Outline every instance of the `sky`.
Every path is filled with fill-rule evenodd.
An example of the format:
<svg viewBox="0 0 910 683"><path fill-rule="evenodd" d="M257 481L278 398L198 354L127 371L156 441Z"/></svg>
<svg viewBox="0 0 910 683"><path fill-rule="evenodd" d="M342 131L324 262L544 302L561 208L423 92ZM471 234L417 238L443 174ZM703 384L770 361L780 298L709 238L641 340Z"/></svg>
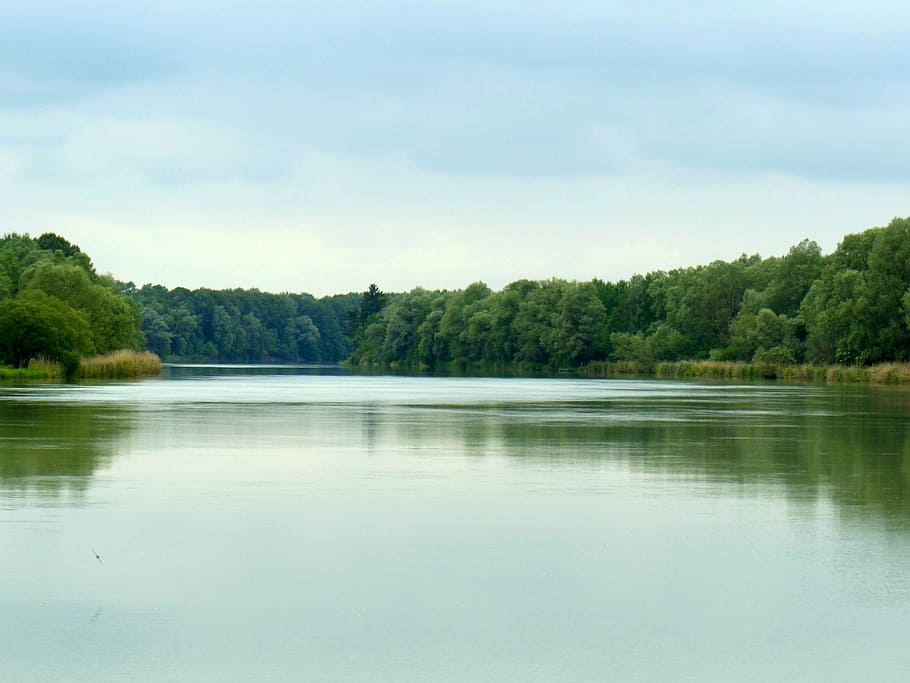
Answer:
<svg viewBox="0 0 910 683"><path fill-rule="evenodd" d="M321 295L364 290L371 282L388 291L463 287L480 279L495 289L520 278L619 279L640 273L734 259L741 254L780 255L807 236L829 253L844 236L910 213L910 2L672 2L404 1L160 0L148 3L0 0L0 234L58 232L90 254L98 270L125 281L190 287L245 287Z"/></svg>

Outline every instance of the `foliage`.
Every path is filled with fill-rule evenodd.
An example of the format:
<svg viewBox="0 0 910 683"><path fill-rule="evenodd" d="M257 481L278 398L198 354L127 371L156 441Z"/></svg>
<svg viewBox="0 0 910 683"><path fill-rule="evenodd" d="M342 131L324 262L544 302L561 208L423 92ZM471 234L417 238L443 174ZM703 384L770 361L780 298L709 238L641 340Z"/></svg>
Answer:
<svg viewBox="0 0 910 683"><path fill-rule="evenodd" d="M90 258L80 248L55 233L46 233L35 239L27 235L9 234L0 239L0 306L3 312L0 321L0 336L3 348L2 361L21 367L39 356L62 364L67 375L71 375L77 370L80 357L85 354L127 347L137 349L143 345L138 307L121 292L120 285L109 276L96 274Z"/></svg>
<svg viewBox="0 0 910 683"><path fill-rule="evenodd" d="M596 279L589 282L519 280L494 293L484 283L474 283L463 290L431 292L421 289L386 296L379 311L367 292L360 309L372 311L354 342L353 362L418 366L490 366L573 367L597 361L622 364L624 368L653 368L655 363L710 359L714 362L740 361L764 369L804 363L861 363L910 359L910 221L896 218L889 226L846 237L835 253L826 258L817 243L804 238L783 257L742 256L730 262L716 261L708 265L638 275L613 283Z"/></svg>
<svg viewBox="0 0 910 683"><path fill-rule="evenodd" d="M58 361L44 358L31 359L26 367L7 367L0 364L0 381L25 381L62 380L65 376L63 365Z"/></svg>
<svg viewBox="0 0 910 683"><path fill-rule="evenodd" d="M62 362L67 375L71 375L78 366L79 356L91 352L92 344L88 324L84 316L58 299L39 290L21 292L18 297L0 302L0 362L17 367L26 367L30 359L42 357Z"/></svg>
<svg viewBox="0 0 910 683"><path fill-rule="evenodd" d="M20 291L39 290L54 296L85 315L91 332L93 347L100 354L123 348L138 348L141 342L139 309L131 300L119 294L112 278L93 276L82 267L69 263L57 263L50 260L43 260L24 270L20 277Z"/></svg>
<svg viewBox="0 0 910 683"><path fill-rule="evenodd" d="M358 325L357 313L361 297L356 294L339 295L318 300L307 294L267 293L254 289L213 290L204 288L191 291L180 287L170 290L159 285L145 285L130 294L142 314L142 330L149 350L166 360L238 362L335 363L351 354L351 330Z"/></svg>
<svg viewBox="0 0 910 683"><path fill-rule="evenodd" d="M21 366L37 354L72 365L82 354L146 348L166 360L333 363L346 359L355 364L461 368L546 368L607 367L646 372L678 362L738 363L780 376L783 367L825 367L833 363L854 366L910 361L910 220L897 218L888 225L845 237L832 255L823 256L817 244L805 238L780 257L741 256L732 261L644 274L617 281L518 280L495 292L481 281L455 291L418 289L386 294L374 283L365 291L317 299L307 294L266 293L255 290L168 289L158 285L134 286L96 273L89 257L62 236L49 232L36 239L13 233L0 238L0 330L4 361Z"/></svg>
<svg viewBox="0 0 910 683"><path fill-rule="evenodd" d="M807 332L807 357L816 362L858 363L866 365L877 362L910 359L910 336L907 317L910 287L910 219L894 219L887 227L871 229L859 235L849 235L842 241L807 294L801 309Z"/></svg>

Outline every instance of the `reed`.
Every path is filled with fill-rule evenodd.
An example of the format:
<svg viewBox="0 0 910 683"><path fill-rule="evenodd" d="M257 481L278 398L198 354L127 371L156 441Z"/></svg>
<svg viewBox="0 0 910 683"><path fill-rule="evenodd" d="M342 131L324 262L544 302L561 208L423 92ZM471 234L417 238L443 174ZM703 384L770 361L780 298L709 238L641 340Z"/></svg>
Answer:
<svg viewBox="0 0 910 683"><path fill-rule="evenodd" d="M906 384L910 383L910 363L882 363L869 368L871 382L882 384Z"/></svg>
<svg viewBox="0 0 910 683"><path fill-rule="evenodd" d="M773 374L772 368L734 361L676 361L674 362L661 362L657 364L655 373L658 377L669 378L706 378L729 379L751 379Z"/></svg>
<svg viewBox="0 0 910 683"><path fill-rule="evenodd" d="M0 380L5 381L28 381L59 380L64 378L65 374L62 365L58 362L48 359L40 358L30 360L27 367L14 367L0 366Z"/></svg>
<svg viewBox="0 0 910 683"><path fill-rule="evenodd" d="M872 376L869 368L861 366L832 365L827 368L825 380L829 383L870 383Z"/></svg>
<svg viewBox="0 0 910 683"><path fill-rule="evenodd" d="M823 365L805 364L797 365L779 365L776 369L776 379L785 381L796 382L825 382L828 366Z"/></svg>
<svg viewBox="0 0 910 683"><path fill-rule="evenodd" d="M122 378L156 375L160 373L162 367L160 359L157 355L150 352L140 352L128 350L120 350L112 353L81 359L79 369L79 377L83 379Z"/></svg>
<svg viewBox="0 0 910 683"><path fill-rule="evenodd" d="M65 373L63 366L59 361L42 357L29 360L27 369L30 375L48 379L58 379L63 378Z"/></svg>
<svg viewBox="0 0 910 683"><path fill-rule="evenodd" d="M792 382L845 383L910 384L910 363L885 363L869 367L857 366L800 364L796 365L726 361L699 360L695 361L662 361L653 365L632 361L617 362L595 361L579 368L579 375L590 377L615 377L632 374L653 376L669 379L699 379L774 380Z"/></svg>
<svg viewBox="0 0 910 683"><path fill-rule="evenodd" d="M647 376L655 374L655 366L651 363L633 360L624 360L620 361L592 361L579 367L577 371L579 376L593 378L599 377L604 378L623 376Z"/></svg>

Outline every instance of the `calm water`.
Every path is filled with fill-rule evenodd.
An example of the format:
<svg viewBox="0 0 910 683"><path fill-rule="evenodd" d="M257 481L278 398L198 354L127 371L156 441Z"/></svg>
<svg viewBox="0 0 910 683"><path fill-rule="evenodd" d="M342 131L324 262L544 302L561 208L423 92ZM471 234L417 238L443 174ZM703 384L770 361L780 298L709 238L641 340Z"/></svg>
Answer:
<svg viewBox="0 0 910 683"><path fill-rule="evenodd" d="M893 388L718 385L590 380L368 377L316 370L173 368L161 379L130 383L0 389L0 681L179 680L448 681L741 681L746 680L907 681L910 673L910 392Z"/></svg>

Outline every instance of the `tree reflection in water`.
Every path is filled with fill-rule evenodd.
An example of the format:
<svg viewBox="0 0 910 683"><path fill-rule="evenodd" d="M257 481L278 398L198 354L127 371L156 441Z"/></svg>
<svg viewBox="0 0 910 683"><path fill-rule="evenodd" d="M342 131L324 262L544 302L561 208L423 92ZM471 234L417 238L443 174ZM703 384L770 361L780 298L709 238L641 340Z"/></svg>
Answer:
<svg viewBox="0 0 910 683"><path fill-rule="evenodd" d="M134 418L130 411L106 406L0 400L0 489L6 502L15 505L16 499L37 496L52 500L67 497L77 501L84 496L96 472L109 466L118 451L118 445L133 428Z"/></svg>

